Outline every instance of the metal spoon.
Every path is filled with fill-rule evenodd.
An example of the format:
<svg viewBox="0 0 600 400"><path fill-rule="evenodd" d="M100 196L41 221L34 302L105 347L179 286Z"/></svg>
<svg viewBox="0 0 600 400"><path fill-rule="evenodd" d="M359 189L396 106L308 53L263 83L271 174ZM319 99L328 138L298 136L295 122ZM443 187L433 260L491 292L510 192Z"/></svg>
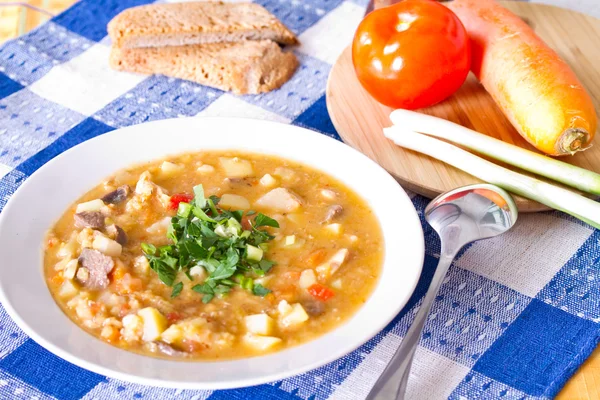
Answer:
<svg viewBox="0 0 600 400"><path fill-rule="evenodd" d="M447 272L458 251L465 245L478 240L494 237L509 230L516 222L518 211L513 199L507 192L493 185L479 184L459 188L439 196L430 202L425 210L425 219L437 232L441 240L441 252L439 262L428 291L424 298L413 323L393 357L369 394L367 399L404 400L410 369L429 311Z"/></svg>

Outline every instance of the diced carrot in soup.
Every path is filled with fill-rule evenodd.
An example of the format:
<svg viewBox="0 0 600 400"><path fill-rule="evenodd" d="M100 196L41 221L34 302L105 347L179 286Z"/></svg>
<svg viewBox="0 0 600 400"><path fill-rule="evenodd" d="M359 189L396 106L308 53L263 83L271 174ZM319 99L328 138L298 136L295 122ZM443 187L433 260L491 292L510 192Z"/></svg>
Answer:
<svg viewBox="0 0 600 400"><path fill-rule="evenodd" d="M311 255L309 255L306 259L306 266L313 267L319 264L323 261L324 261L327 255L327 251L323 249L319 249L309 254Z"/></svg>
<svg viewBox="0 0 600 400"><path fill-rule="evenodd" d="M51 281L54 285L58 285L62 284L64 280L62 276L58 275L54 275L51 279Z"/></svg>

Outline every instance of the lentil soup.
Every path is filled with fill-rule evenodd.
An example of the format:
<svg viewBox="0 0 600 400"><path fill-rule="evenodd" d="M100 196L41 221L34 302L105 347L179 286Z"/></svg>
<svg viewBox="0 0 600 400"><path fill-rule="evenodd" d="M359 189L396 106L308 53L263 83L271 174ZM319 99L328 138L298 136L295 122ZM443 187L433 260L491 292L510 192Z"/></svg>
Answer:
<svg viewBox="0 0 600 400"><path fill-rule="evenodd" d="M157 357L196 360L212 360L250 357L294 346L327 333L352 316L368 298L376 284L383 260L383 237L377 220L365 201L339 181L307 166L277 157L234 151L208 151L171 157L120 171L84 195L66 211L49 233L45 245L44 269L48 285L58 305L75 323L93 335L120 348Z"/></svg>

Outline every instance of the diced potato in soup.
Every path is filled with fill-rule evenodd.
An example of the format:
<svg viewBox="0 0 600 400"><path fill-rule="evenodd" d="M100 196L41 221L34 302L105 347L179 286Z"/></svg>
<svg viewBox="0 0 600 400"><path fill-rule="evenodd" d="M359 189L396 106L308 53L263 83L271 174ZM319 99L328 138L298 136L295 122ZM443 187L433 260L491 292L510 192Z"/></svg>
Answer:
<svg viewBox="0 0 600 400"><path fill-rule="evenodd" d="M222 194L221 198L219 203L221 207L228 209L239 210L246 210L250 209L250 203L245 197L233 194Z"/></svg>
<svg viewBox="0 0 600 400"><path fill-rule="evenodd" d="M167 320L156 308L148 307L138 311L138 315L142 318L144 326L142 340L147 341L153 341L159 339L161 335L167 327Z"/></svg>
<svg viewBox="0 0 600 400"><path fill-rule="evenodd" d="M226 157L220 157L219 162L225 173L226 177L243 177L252 176L254 172L252 165L249 161L239 157L228 158Z"/></svg>
<svg viewBox="0 0 600 400"><path fill-rule="evenodd" d="M292 212L297 210L302 206L302 201L300 197L289 189L283 188L276 188L261 196L255 203L256 205L265 208L269 208L281 212Z"/></svg>
<svg viewBox="0 0 600 400"><path fill-rule="evenodd" d="M184 167L183 165L173 163L168 161L164 161L161 165L160 167L161 171L161 178L165 178L168 177L173 176L179 173Z"/></svg>
<svg viewBox="0 0 600 400"><path fill-rule="evenodd" d="M272 156L234 151L208 151L170 157L119 171L74 202L50 231L45 251L44 268L49 288L59 306L81 328L114 346L146 355L170 359L215 360L251 357L292 347L325 334L346 321L366 302L378 279L383 258L383 239L377 219L362 198L337 180L307 166Z"/></svg>

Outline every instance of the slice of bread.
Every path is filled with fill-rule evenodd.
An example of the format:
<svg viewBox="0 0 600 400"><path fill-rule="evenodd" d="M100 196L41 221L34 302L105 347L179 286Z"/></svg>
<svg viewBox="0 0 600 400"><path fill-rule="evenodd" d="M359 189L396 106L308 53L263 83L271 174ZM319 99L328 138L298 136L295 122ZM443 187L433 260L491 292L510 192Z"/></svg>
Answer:
<svg viewBox="0 0 600 400"><path fill-rule="evenodd" d="M174 46L223 42L236 42L246 40L260 40L267 39L283 44L297 44L296 36L274 16L261 6L253 3L193 2L189 3L173 3L145 5L126 9L111 20L107 28L114 47L151 47Z"/></svg>
<svg viewBox="0 0 600 400"><path fill-rule="evenodd" d="M293 53L283 52L277 44L269 40L229 43L219 43L198 45L139 48L119 48L113 46L110 57L110 66L117 70L147 74L156 73L192 81L226 91L232 91L237 94L254 94L266 92L278 88L290 78L298 66L298 61Z"/></svg>

